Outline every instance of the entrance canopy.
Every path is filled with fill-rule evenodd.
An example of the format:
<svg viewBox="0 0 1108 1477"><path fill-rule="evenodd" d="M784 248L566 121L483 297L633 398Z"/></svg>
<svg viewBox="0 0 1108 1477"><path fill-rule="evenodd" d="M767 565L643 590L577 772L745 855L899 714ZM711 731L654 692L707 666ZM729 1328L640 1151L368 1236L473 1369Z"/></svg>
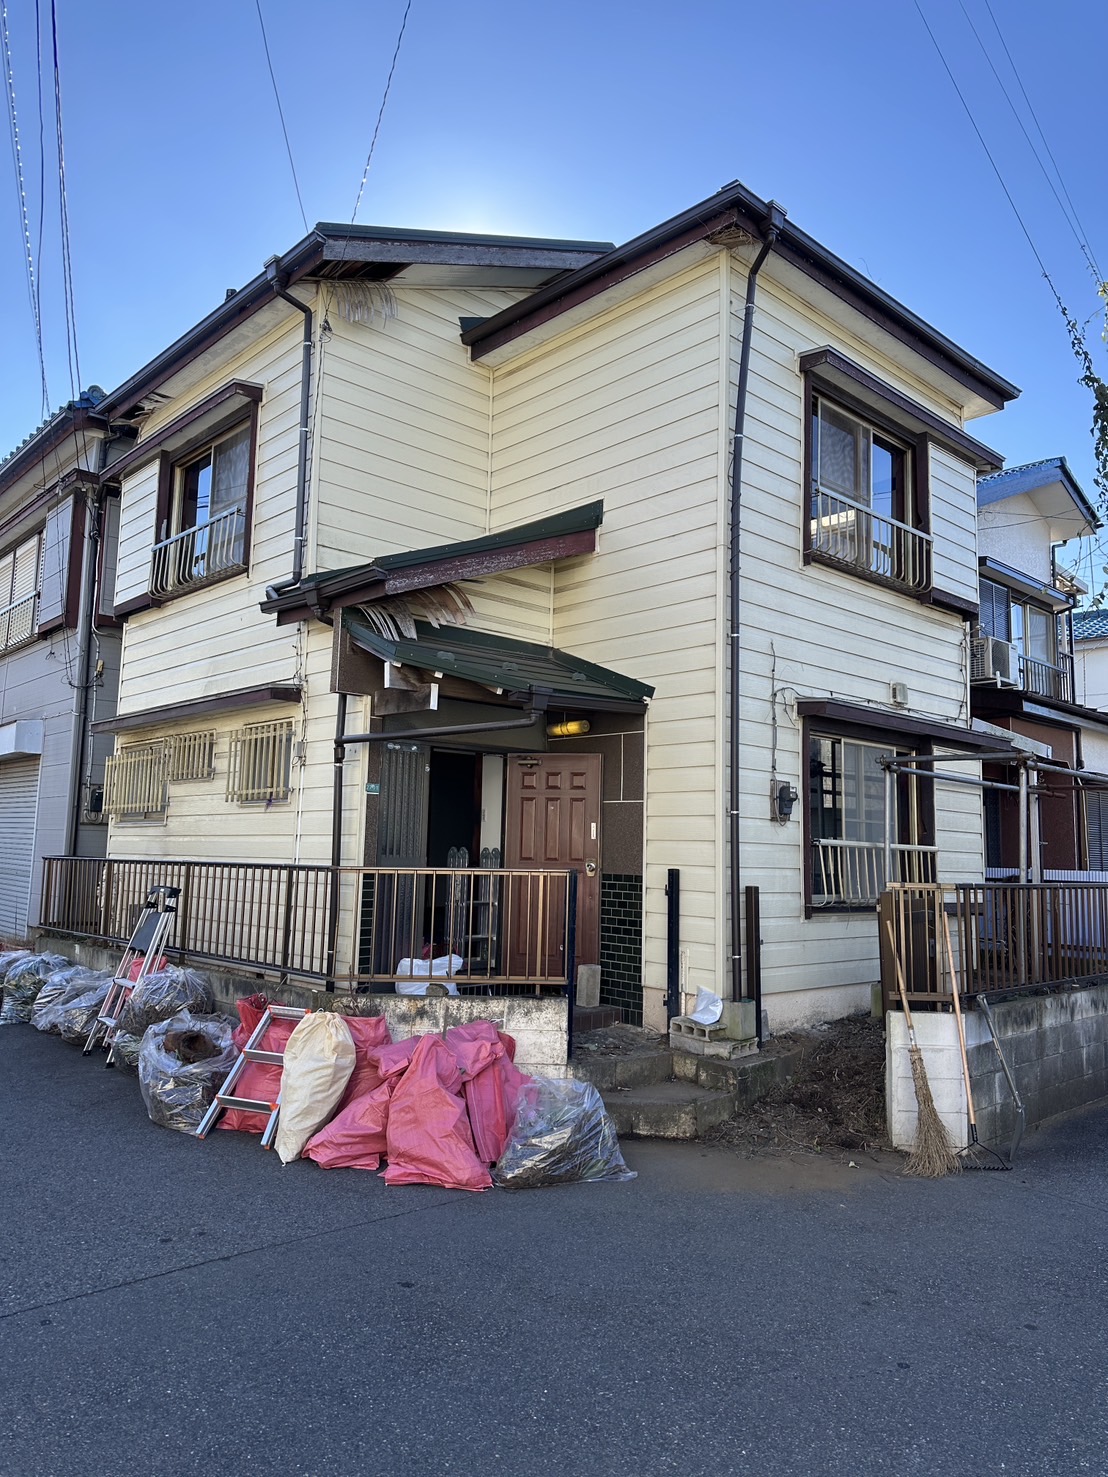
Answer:
<svg viewBox="0 0 1108 1477"><path fill-rule="evenodd" d="M382 636L356 609L342 611L343 630L358 648L394 666L414 668L436 681L448 677L471 683L508 701L550 708L578 708L642 711L654 693L653 687L555 648L465 628L433 626L417 621L415 638Z"/></svg>

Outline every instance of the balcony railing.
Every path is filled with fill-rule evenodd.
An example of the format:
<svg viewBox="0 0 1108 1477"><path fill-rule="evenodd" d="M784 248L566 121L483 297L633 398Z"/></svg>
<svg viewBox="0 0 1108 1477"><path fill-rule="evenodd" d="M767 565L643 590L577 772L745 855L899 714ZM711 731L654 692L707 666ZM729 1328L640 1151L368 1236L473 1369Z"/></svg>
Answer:
<svg viewBox="0 0 1108 1477"><path fill-rule="evenodd" d="M1073 702L1072 659L1067 658L1064 665L1055 665L1044 661L1021 655L1019 659L1020 683L1024 692L1039 697L1061 701Z"/></svg>
<svg viewBox="0 0 1108 1477"><path fill-rule="evenodd" d="M894 957L889 951L888 928L912 1004L942 1004L951 1000L950 975L946 955L944 913L950 929L960 992L966 995L1025 992L1108 974L1108 885L1097 883L1010 884L989 882L940 886L894 885L881 896L881 927L882 981L886 1003L896 1006L898 989Z"/></svg>
<svg viewBox="0 0 1108 1477"><path fill-rule="evenodd" d="M154 545L152 557L150 592L155 597L165 598L184 589L207 583L245 567L245 510L234 508L208 521Z"/></svg>
<svg viewBox="0 0 1108 1477"><path fill-rule="evenodd" d="M23 644L31 640L35 633L37 592L33 593L0 609L0 652Z"/></svg>
<svg viewBox="0 0 1108 1477"><path fill-rule="evenodd" d="M837 495L815 490L813 494L810 536L813 557L868 575L912 592L925 592L931 585L931 536L894 519L876 513L864 505Z"/></svg>
<svg viewBox="0 0 1108 1477"><path fill-rule="evenodd" d="M875 905L887 885L885 844L821 838L813 843L814 859L812 890L812 906L829 907L847 905ZM891 850L893 882L934 883L936 875L936 848L916 845L894 845Z"/></svg>
<svg viewBox="0 0 1108 1477"><path fill-rule="evenodd" d="M59 857L46 859L41 920L43 928L124 943L130 935L149 888L163 883L181 889L172 945L193 959L333 984L342 989L395 989L429 977L460 993L536 993L548 988L564 988L573 971L576 918L575 873L494 869L393 869Z"/></svg>

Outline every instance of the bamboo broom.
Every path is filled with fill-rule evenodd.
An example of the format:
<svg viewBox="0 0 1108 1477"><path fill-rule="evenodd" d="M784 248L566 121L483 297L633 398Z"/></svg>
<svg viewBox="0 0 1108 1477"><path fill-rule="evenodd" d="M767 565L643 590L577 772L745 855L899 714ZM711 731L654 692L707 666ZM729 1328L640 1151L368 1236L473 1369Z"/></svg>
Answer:
<svg viewBox="0 0 1108 1477"><path fill-rule="evenodd" d="M905 1166L905 1173L919 1177L936 1178L959 1172L962 1168L945 1126L935 1106L927 1077L921 1050L916 1039L901 962L896 951L891 920L886 919L887 942L895 968L899 994L909 1039L909 1055L917 1104L917 1128L915 1144Z"/></svg>

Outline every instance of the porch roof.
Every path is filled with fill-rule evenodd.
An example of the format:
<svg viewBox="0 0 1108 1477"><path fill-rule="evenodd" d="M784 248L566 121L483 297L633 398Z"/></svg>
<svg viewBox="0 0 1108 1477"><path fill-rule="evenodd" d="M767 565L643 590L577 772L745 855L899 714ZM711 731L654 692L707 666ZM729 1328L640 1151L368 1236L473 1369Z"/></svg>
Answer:
<svg viewBox="0 0 1108 1477"><path fill-rule="evenodd" d="M436 674L449 675L528 702L540 700L542 706L584 708L600 706L641 707L654 695L653 687L560 650L507 637L455 627L434 627L419 621L416 639L384 637L354 610L343 612L344 627L357 646L382 660Z"/></svg>
<svg viewBox="0 0 1108 1477"><path fill-rule="evenodd" d="M513 569L596 551L596 532L603 520L602 499L520 525L475 538L379 556L363 564L306 575L297 582L269 586L260 609L277 615L278 624L309 618L329 619L332 609L364 603L387 596L466 579L476 579Z"/></svg>

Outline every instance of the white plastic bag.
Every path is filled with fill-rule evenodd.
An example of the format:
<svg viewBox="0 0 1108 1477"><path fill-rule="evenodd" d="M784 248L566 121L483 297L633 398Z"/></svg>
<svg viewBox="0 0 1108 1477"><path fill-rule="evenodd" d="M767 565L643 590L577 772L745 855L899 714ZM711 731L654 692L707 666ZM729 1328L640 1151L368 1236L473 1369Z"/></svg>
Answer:
<svg viewBox="0 0 1108 1477"><path fill-rule="evenodd" d="M461 956L453 954L429 960L405 958L400 961L396 971L395 993L412 996L423 996L427 994L428 985L432 983L442 986L448 994L457 996L459 992L451 976L462 969L464 962Z"/></svg>
<svg viewBox="0 0 1108 1477"><path fill-rule="evenodd" d="M342 1017L330 1012L313 1012L298 1022L285 1047L280 1092L280 1114L275 1144L278 1155L285 1164L299 1158L308 1139L327 1123L339 1105L355 1065L355 1050L351 1032Z"/></svg>

